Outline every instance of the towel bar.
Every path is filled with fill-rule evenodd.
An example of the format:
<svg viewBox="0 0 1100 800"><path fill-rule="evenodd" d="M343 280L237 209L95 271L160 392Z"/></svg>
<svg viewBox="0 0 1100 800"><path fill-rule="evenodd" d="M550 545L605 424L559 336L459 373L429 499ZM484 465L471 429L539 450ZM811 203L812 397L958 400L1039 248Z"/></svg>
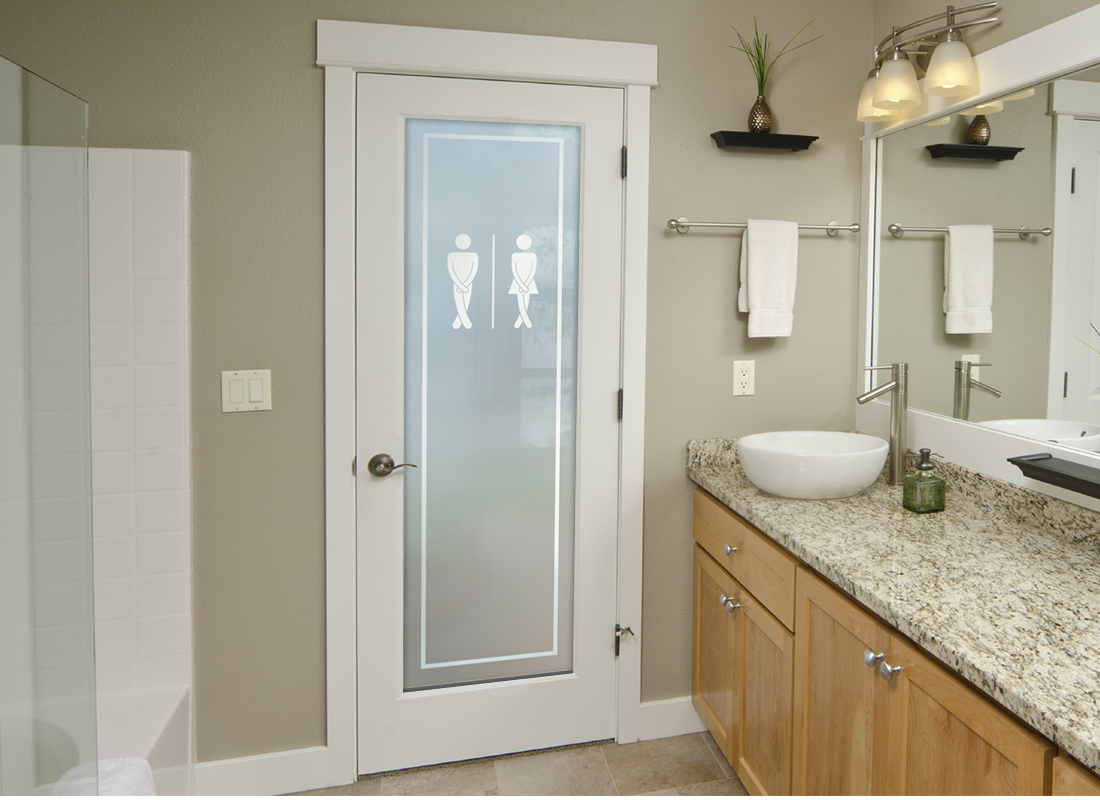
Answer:
<svg viewBox="0 0 1100 800"><path fill-rule="evenodd" d="M699 227L709 227L742 229L746 228L747 223L694 222L690 222L685 218L667 220L667 227L677 231L682 234L688 232L692 226ZM826 225L798 225L799 230L825 230L829 236L834 237L842 230L854 232L859 232L860 226L857 222L850 225L841 225L835 222L831 222Z"/></svg>
<svg viewBox="0 0 1100 800"><path fill-rule="evenodd" d="M999 234L1018 234L1022 240L1028 240L1033 233L1049 237L1053 230L1049 227L1041 229L1029 229L1026 225L1018 229L994 228L992 233ZM896 238L900 238L904 232L938 232L947 233L948 227L921 227L903 226L898 223L888 225L889 232Z"/></svg>

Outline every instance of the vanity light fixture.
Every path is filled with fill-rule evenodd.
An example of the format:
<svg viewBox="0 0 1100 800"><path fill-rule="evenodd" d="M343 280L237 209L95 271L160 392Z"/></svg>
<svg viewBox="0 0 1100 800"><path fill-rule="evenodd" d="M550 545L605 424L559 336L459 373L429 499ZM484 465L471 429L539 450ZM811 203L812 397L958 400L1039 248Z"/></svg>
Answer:
<svg viewBox="0 0 1100 800"><path fill-rule="evenodd" d="M910 53L925 59L931 54L924 85L924 94L951 97L966 97L978 92L978 76L973 60L962 36L962 29L998 21L998 16L960 21L957 16L999 7L997 2L989 2L957 9L949 4L946 11L894 29L875 49L874 68L863 88L857 112L858 121L879 121L888 118L868 113L866 99L870 94L872 106L896 116L921 105L921 95L915 70L910 60Z"/></svg>
<svg viewBox="0 0 1100 800"><path fill-rule="evenodd" d="M857 120L861 122L874 121L875 122L892 120L898 118L899 114L889 110L875 107L873 103L874 91L880 71L877 67L870 72L861 92L857 112Z"/></svg>

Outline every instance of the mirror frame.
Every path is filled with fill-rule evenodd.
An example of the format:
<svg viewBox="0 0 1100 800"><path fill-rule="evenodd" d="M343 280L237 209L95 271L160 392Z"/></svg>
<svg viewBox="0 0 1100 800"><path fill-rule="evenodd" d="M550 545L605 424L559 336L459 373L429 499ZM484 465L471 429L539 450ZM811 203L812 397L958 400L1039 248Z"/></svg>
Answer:
<svg viewBox="0 0 1100 800"><path fill-rule="evenodd" d="M879 382L874 373L866 371L878 333L874 310L877 298L882 222L878 202L882 186L881 162L883 137L988 100L1100 64L1100 4L1077 13L975 56L982 93L956 103L950 98L926 97L914 117L890 124L867 123L862 141L861 224L866 235L860 237L859 305L855 388L853 398ZM1100 512L1100 500L1027 478L1006 459L1010 457L1045 451L1072 462L1100 468L1100 455L995 431L922 410L909 409L907 448L929 447L946 460L991 477ZM890 409L888 402L878 400L856 407L856 430L888 438Z"/></svg>

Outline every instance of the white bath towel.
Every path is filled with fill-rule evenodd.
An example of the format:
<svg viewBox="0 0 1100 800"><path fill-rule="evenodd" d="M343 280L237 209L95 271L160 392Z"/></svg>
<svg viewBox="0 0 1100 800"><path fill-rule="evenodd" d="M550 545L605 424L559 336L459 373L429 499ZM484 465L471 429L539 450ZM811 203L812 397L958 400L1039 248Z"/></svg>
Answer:
<svg viewBox="0 0 1100 800"><path fill-rule="evenodd" d="M100 760L79 765L67 771L53 787L51 794L56 795L149 796L156 795L155 785L150 766L144 758L119 758Z"/></svg>
<svg viewBox="0 0 1100 800"><path fill-rule="evenodd" d="M948 227L944 261L945 285L943 306L946 317L946 334L990 333L992 329L993 273L993 231L990 225L953 225Z"/></svg>
<svg viewBox="0 0 1100 800"><path fill-rule="evenodd" d="M788 337L792 333L797 270L798 227L795 222L749 219L743 236L739 270L740 282L738 297L738 310L749 314L748 337Z"/></svg>

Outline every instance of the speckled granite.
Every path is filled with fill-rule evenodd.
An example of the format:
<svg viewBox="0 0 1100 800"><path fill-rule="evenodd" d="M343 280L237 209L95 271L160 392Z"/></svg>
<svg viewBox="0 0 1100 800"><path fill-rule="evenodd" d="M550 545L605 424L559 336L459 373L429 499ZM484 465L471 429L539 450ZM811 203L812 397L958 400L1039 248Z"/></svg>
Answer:
<svg viewBox="0 0 1100 800"><path fill-rule="evenodd" d="M748 482L737 458L733 439L710 439L689 442L687 476L804 562L1085 765L1100 773L1100 514L941 462L938 471L947 481L947 509L941 513L917 515L902 508L900 486L890 486L882 478L857 497L820 501L789 500L767 495Z"/></svg>

